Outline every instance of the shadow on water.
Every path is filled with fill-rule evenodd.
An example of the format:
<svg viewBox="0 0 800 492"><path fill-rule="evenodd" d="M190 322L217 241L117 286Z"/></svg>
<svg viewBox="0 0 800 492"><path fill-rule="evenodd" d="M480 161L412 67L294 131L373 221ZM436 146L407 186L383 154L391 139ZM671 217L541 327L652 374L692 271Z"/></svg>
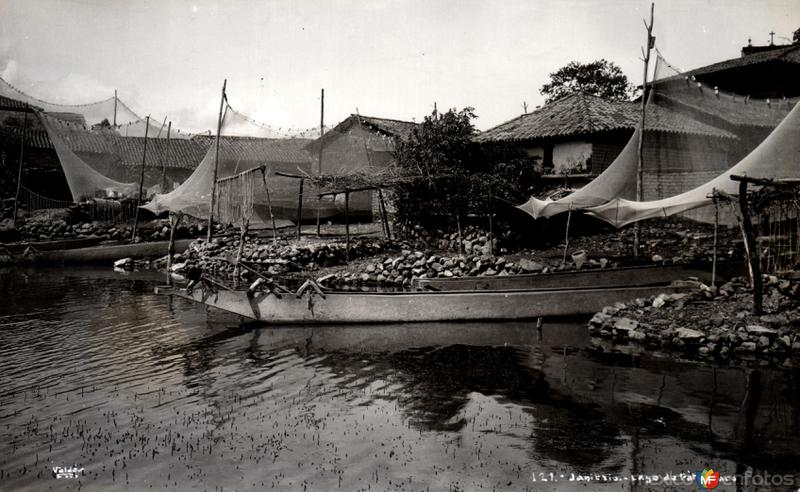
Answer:
<svg viewBox="0 0 800 492"><path fill-rule="evenodd" d="M399 324L374 326L271 327L240 320L179 299L152 295L152 287L164 278L149 272L122 276L111 271L83 270L4 270L0 283L0 355L8 369L0 374L0 479L15 488L39 490L51 464L80 463L88 469L80 486L102 490L123 482L136 488L145 483L171 488L226 486L364 490L369 482L379 489L514 488L533 487L529 474L546 472L665 473L697 470L709 464L727 474L761 471L792 474L800 452L798 377L796 371L715 366L691 363L652 354L623 354L598 351L588 343L584 320L551 320L539 331L528 322Z"/></svg>

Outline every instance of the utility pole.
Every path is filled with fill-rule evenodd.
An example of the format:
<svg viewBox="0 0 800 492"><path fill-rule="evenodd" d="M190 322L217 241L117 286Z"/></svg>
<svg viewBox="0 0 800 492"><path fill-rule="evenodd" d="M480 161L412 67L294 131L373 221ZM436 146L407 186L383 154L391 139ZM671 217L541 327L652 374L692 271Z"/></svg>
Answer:
<svg viewBox="0 0 800 492"><path fill-rule="evenodd" d="M220 136L223 113L226 97L226 89L227 79L224 79L222 90L216 139L215 158L214 170L212 183L210 207L209 214L207 236L206 240L210 243L212 235L214 208L216 204L216 193L218 173L219 157L219 148Z"/></svg>
<svg viewBox="0 0 800 492"><path fill-rule="evenodd" d="M649 63L651 51L654 47L655 39L652 35L654 11L654 3L651 3L650 16L650 20L649 25L645 20L645 25L647 32L647 48L642 50L644 64L643 77L641 111L640 128L638 141L637 164L636 191L636 201L643 201L643 149L647 100L647 83ZM638 222L634 225L634 235L633 254L634 258L638 258L639 254L640 234L640 226Z"/></svg>
<svg viewBox="0 0 800 492"><path fill-rule="evenodd" d="M139 209L141 202L143 187L145 172L147 141L150 115L146 117L145 135L144 139L143 156L139 185L138 189L134 223L131 238L131 243L135 243L136 236L138 227Z"/></svg>

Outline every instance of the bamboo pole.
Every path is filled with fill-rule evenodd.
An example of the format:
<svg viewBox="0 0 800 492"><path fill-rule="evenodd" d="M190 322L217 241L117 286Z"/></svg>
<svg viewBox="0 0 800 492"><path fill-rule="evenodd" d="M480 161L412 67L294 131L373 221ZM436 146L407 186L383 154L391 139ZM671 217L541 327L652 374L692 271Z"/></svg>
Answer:
<svg viewBox="0 0 800 492"><path fill-rule="evenodd" d="M262 166L261 170L262 174L262 180L266 195L269 214L270 216L273 234L273 245L277 247L277 231L276 224L271 203L270 193L267 185L266 178L266 169Z"/></svg>
<svg viewBox="0 0 800 492"><path fill-rule="evenodd" d="M302 215L303 197L303 193L304 183L305 179L301 178L300 180L298 198L298 203L296 223L296 237L298 241L301 239L301 225Z"/></svg>
<svg viewBox="0 0 800 492"><path fill-rule="evenodd" d="M117 95L117 91L115 88L114 93L114 105L113 122L113 126L116 130L117 126L117 105L118 99Z"/></svg>
<svg viewBox="0 0 800 492"><path fill-rule="evenodd" d="M145 172L148 133L149 127L149 114L146 118L146 123L144 140L142 164L141 169L139 185L138 189L136 207L134 221L131 238L131 243L135 243L138 226L139 211L141 203L143 188Z"/></svg>
<svg viewBox="0 0 800 492"><path fill-rule="evenodd" d="M20 147L18 167L17 185L16 190L13 213L12 220L12 226L16 228L16 224L18 212L18 206L21 188L21 183L23 168L24 148L28 122L28 115L30 108L28 104L26 103L24 120L22 132L20 140Z"/></svg>
<svg viewBox="0 0 800 492"><path fill-rule="evenodd" d="M654 3L651 3L650 16L650 24L645 21L645 25L647 32L647 48L642 50L644 63L642 93L640 131L638 141L636 187L636 201L643 201L643 150L647 97L647 80L650 56L654 43L655 39L652 35L654 11ZM638 258L639 253L640 233L640 226L638 222L634 225L634 250L633 254L634 258Z"/></svg>
<svg viewBox="0 0 800 492"><path fill-rule="evenodd" d="M207 236L207 242L210 242L212 238L213 222L214 209L216 202L216 193L219 162L219 148L220 136L223 112L226 98L226 89L227 79L224 79L222 90L218 120L217 132L215 144L215 160L213 178L212 183L210 208L209 213Z"/></svg>
<svg viewBox="0 0 800 492"><path fill-rule="evenodd" d="M349 226L349 191L345 191L345 224L346 246L346 261L349 261L350 237Z"/></svg>

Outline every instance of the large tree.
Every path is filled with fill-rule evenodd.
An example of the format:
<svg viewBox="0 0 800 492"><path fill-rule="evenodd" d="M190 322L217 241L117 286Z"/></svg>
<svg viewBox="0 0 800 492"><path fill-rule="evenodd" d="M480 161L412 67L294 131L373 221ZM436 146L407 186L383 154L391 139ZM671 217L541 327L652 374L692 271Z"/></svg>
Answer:
<svg viewBox="0 0 800 492"><path fill-rule="evenodd" d="M793 32L793 44L800 44L800 28L799 28Z"/></svg>
<svg viewBox="0 0 800 492"><path fill-rule="evenodd" d="M546 96L546 103L575 92L582 92L613 100L626 100L634 93L634 88L622 71L617 65L604 59L588 63L572 62L550 74L550 82L543 85L540 90L541 94Z"/></svg>

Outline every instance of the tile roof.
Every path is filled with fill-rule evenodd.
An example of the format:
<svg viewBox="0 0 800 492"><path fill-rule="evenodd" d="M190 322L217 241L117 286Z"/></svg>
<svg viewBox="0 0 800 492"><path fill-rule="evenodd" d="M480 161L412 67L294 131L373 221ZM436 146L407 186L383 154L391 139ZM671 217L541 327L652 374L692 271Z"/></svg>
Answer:
<svg viewBox="0 0 800 492"><path fill-rule="evenodd" d="M267 138L222 136L220 140L222 149L232 158L248 161L258 161L293 164L306 164L310 162L312 156L304 149L314 140L301 138L272 139ZM215 142L215 136L197 135L189 139L204 147L204 152Z"/></svg>
<svg viewBox="0 0 800 492"><path fill-rule="evenodd" d="M144 148L144 137L123 137L110 130L99 130L91 131L81 130L72 125L61 124L60 133L71 150L79 154L86 153L108 155L120 165L137 167L141 165ZM258 161L297 165L310 163L310 154L303 149L312 140L306 139L270 139L243 137L221 137L221 148L230 158L248 161ZM167 166L171 168L194 169L204 157L216 138L212 136L195 136L190 139L170 139ZM163 138L147 138L147 148L146 167L161 167L167 153L167 140ZM45 129L33 129L26 132L26 142L31 146L41 148L53 148ZM12 127L0 126L0 136L19 139L20 130Z"/></svg>
<svg viewBox="0 0 800 492"><path fill-rule="evenodd" d="M37 110L41 111L41 108L31 105L26 104L25 102L0 95L0 110L23 111L27 109L30 111L33 110Z"/></svg>
<svg viewBox="0 0 800 492"><path fill-rule="evenodd" d="M414 128L418 127L417 123L399 120L373 117L367 116L351 115L351 118L360 118L362 125L370 127L389 136L395 136L405 140L405 139L409 138Z"/></svg>
<svg viewBox="0 0 800 492"><path fill-rule="evenodd" d="M800 64L800 44L794 44L782 48L778 48L768 51L751 54L716 63L693 70L687 72L685 75L692 75L699 76L762 63L771 62L781 62L795 64Z"/></svg>
<svg viewBox="0 0 800 492"><path fill-rule="evenodd" d="M580 93L574 93L563 97L533 112L525 114L507 122L503 123L476 136L476 142L487 142L519 141L563 137L624 129L633 129L638 125L640 114L640 107L638 103L609 101L596 96ZM652 106L649 111L647 127L658 131L705 135L723 138L737 138L732 134L726 131L681 115L667 108Z"/></svg>
<svg viewBox="0 0 800 492"><path fill-rule="evenodd" d="M669 106L682 109L689 109L699 114L705 114L730 125L774 128L789 113L797 99L771 101L768 105L765 100L747 100L742 96L735 97L730 94L721 94L717 97L712 88L698 88L696 83L687 84L682 81L675 83L669 83L662 91L656 85L656 99L660 105Z"/></svg>

